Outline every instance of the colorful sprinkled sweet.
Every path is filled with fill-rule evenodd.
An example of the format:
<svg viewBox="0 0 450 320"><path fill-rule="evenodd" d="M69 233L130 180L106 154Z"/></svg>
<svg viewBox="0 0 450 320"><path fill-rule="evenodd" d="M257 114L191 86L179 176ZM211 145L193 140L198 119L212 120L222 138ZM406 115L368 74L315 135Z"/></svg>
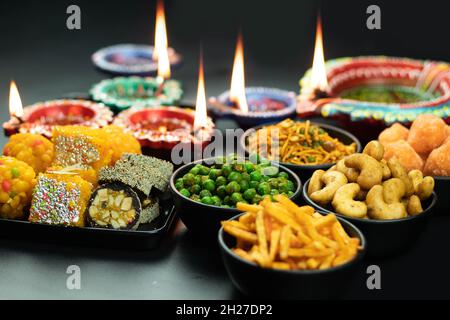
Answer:
<svg viewBox="0 0 450 320"><path fill-rule="evenodd" d="M112 159L111 164L113 164L121 158L124 153L141 154L141 148L140 144L136 138L130 134L124 132L122 128L113 125L109 125L101 129L109 135L111 144L113 151Z"/></svg>
<svg viewBox="0 0 450 320"><path fill-rule="evenodd" d="M32 192L34 186L36 182L34 169L26 163L15 158L6 156L0 156L0 217L8 219L21 219L25 217L24 208L30 204Z"/></svg>
<svg viewBox="0 0 450 320"><path fill-rule="evenodd" d="M436 149L431 152L425 164L424 171L425 175L440 176L450 176L450 140L449 140L443 144L443 145Z"/></svg>
<svg viewBox="0 0 450 320"><path fill-rule="evenodd" d="M88 201L92 191L92 184L83 179L78 174L62 173L47 173L39 175L36 186L33 192L33 196L30 211L29 221L35 223L40 223L54 225L81 227L85 227L85 212Z"/></svg>
<svg viewBox="0 0 450 320"><path fill-rule="evenodd" d="M410 130L407 141L414 149L417 153L422 154L428 154L434 149L440 146L444 141L447 137L447 126L444 121L440 118L436 116L428 114L419 115L413 123Z"/></svg>
<svg viewBox="0 0 450 320"><path fill-rule="evenodd" d="M25 162L31 166L36 173L44 172L49 167L53 160L54 154L54 148L53 143L41 135L28 133L21 133L12 135L2 151L4 155L13 157L17 159Z"/></svg>
<svg viewBox="0 0 450 320"><path fill-rule="evenodd" d="M394 157L396 157L403 166L409 171L416 169L422 170L424 162L419 154L417 154L415 150L404 140L400 140L395 142L389 143L384 145L385 151L384 155L384 159L388 160Z"/></svg>
<svg viewBox="0 0 450 320"><path fill-rule="evenodd" d="M378 138L381 144L385 146L389 143L396 142L400 140L405 140L405 142L408 138L409 133L409 129L408 129L401 124L399 123L395 123L390 127L381 132Z"/></svg>

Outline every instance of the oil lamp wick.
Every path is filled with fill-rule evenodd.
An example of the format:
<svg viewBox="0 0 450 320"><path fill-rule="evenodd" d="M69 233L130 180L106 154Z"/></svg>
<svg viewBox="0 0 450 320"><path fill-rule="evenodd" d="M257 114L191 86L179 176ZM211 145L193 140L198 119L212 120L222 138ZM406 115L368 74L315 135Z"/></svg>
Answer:
<svg viewBox="0 0 450 320"><path fill-rule="evenodd" d="M164 83L165 81L163 77L158 75L156 78L157 88L155 95L158 96L160 96L162 94L164 86Z"/></svg>

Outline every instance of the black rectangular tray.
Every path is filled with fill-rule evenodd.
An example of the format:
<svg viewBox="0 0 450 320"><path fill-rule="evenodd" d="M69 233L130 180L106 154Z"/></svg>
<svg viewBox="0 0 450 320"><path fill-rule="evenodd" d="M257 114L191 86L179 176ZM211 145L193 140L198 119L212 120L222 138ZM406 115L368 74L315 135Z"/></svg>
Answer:
<svg viewBox="0 0 450 320"><path fill-rule="evenodd" d="M170 229L175 217L175 208L171 200L165 200L160 202L160 215L151 223L139 226L137 230L119 230L100 228L86 227L82 228L57 226L51 225L31 223L27 221L0 219L0 237L5 237L23 240L29 240L34 242L39 241L55 244L64 244L88 246L94 247L117 248L130 250L139 249L151 249L157 246Z"/></svg>

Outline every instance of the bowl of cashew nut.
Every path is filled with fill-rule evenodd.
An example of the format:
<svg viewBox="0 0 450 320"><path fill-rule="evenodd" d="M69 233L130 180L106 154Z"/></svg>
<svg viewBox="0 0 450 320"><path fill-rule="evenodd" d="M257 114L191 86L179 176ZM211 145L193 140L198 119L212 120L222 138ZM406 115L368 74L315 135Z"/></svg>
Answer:
<svg viewBox="0 0 450 320"><path fill-rule="evenodd" d="M368 257L385 257L400 253L411 247L425 228L428 219L433 213L437 197L434 191L435 184L434 177L424 176L420 170L407 171L396 158L392 158L387 161L383 159L384 147L377 141L372 141L367 144L362 153L352 154L341 160L337 164L326 171L317 169L303 187L303 196L308 203L322 213L334 213L349 221L361 230L366 237L368 245Z"/></svg>

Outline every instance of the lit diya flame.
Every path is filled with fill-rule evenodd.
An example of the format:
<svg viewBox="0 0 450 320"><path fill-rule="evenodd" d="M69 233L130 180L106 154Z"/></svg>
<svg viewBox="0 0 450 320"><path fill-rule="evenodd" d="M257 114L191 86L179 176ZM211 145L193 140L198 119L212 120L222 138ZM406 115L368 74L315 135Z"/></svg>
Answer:
<svg viewBox="0 0 450 320"><path fill-rule="evenodd" d="M199 62L199 71L198 86L196 103L195 114L194 124L193 126L194 132L207 126L208 121L207 116L207 112L206 97L204 79L203 60L203 56L201 52Z"/></svg>
<svg viewBox="0 0 450 320"><path fill-rule="evenodd" d="M230 93L230 101L234 103L244 113L248 113L249 108L247 102L245 84L244 58L244 52L242 35L243 34L239 33L237 43L234 60L232 75Z"/></svg>
<svg viewBox="0 0 450 320"><path fill-rule="evenodd" d="M18 89L15 82L11 81L10 87L9 100L9 108L10 116L16 118L20 120L23 116L23 108L21 100Z"/></svg>
<svg viewBox="0 0 450 320"><path fill-rule="evenodd" d="M157 3L156 17L155 30L155 42L153 54L153 59L158 61L158 68L157 72L158 78L162 79L166 79L170 78L171 74L169 57L168 50L168 46L167 33L165 19L164 5L163 0L158 0Z"/></svg>
<svg viewBox="0 0 450 320"><path fill-rule="evenodd" d="M327 75L324 56L323 41L322 27L321 18L319 14L317 23L316 32L315 46L313 62L310 85L312 91L317 90L321 92L327 92L328 88L328 84Z"/></svg>

